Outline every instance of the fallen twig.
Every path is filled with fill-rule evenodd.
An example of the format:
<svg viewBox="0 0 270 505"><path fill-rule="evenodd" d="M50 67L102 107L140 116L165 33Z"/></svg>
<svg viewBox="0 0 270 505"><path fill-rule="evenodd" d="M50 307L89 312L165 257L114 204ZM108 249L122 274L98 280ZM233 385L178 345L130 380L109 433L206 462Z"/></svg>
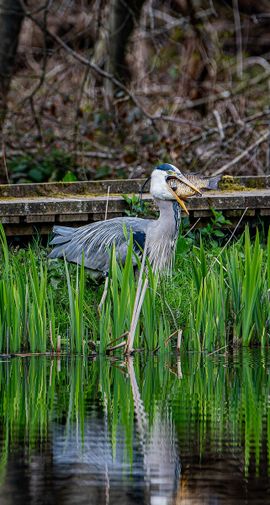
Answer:
<svg viewBox="0 0 270 505"><path fill-rule="evenodd" d="M214 135L219 133L219 129L216 127L212 128L209 128L201 133L195 135L188 139L183 140L176 145L175 148L180 147L185 147L200 141L205 140ZM269 115L270 113L270 109L266 107L266 109L260 112L251 115L243 119L242 117L240 121L233 121L235 122L230 121L223 125L224 133L228 129L235 126L240 123L243 124L247 124L253 121L255 121Z"/></svg>
<svg viewBox="0 0 270 505"><path fill-rule="evenodd" d="M176 330L171 334L167 337L164 343L165 346L167 346L169 342L179 331L179 329Z"/></svg>
<svg viewBox="0 0 270 505"><path fill-rule="evenodd" d="M206 355L206 357L208 357L222 350L227 348L229 344L225 345L216 350L211 352Z"/></svg>
<svg viewBox="0 0 270 505"><path fill-rule="evenodd" d="M122 342L114 346L110 347L106 349L106 353L113 352L111 351L119 349L121 348L125 346L126 346L126 341L122 341Z"/></svg>
<svg viewBox="0 0 270 505"><path fill-rule="evenodd" d="M111 347L113 343L114 344L120 340L121 340L127 336L129 332L127 331L125 332L121 335L115 339L113 339L113 340L109 342L110 343L107 345Z"/></svg>

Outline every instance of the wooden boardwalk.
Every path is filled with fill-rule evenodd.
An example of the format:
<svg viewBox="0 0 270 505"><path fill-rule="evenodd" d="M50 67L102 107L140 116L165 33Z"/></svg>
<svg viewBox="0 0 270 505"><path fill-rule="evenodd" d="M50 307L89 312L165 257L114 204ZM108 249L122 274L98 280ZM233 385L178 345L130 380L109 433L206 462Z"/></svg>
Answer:
<svg viewBox="0 0 270 505"><path fill-rule="evenodd" d="M139 193L143 180L119 180L115 181L64 183L33 184L15 185L0 185L0 219L8 236L32 235L37 229L42 234L50 233L54 224L71 225L82 225L92 221L104 219L107 205L107 218L124 215L127 204L121 195L126 194ZM190 212L191 225L199 220L199 224L204 224L212 214L211 208L222 211L234 224L242 217L244 222L253 219L270 220L270 176L256 177L226 178L222 181L220 191L208 191L201 197L191 197L186 204ZM147 192L142 196L146 200L151 201L151 196Z"/></svg>

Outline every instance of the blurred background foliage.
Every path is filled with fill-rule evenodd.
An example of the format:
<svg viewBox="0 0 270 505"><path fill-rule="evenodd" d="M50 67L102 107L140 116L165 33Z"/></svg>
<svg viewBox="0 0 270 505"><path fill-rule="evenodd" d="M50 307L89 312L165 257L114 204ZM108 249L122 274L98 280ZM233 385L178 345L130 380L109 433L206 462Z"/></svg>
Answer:
<svg viewBox="0 0 270 505"><path fill-rule="evenodd" d="M2 182L39 182L49 180L104 179L112 177L143 177L158 160L171 161L185 171L199 171L205 174L211 174L231 162L251 145L256 144L239 163L235 163L225 171L241 174L268 174L270 167L269 139L259 140L269 127L270 39L270 2L251 0L134 0L127 2L123 0L30 0L25 4L19 0L0 0L0 44L4 49L0 56L0 104L1 152L0 175Z"/></svg>

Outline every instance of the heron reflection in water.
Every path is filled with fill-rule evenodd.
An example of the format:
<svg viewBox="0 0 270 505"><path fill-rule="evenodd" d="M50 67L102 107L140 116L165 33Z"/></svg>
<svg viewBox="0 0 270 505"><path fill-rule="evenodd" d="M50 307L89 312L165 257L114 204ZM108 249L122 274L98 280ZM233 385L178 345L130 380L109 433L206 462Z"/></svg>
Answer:
<svg viewBox="0 0 270 505"><path fill-rule="evenodd" d="M81 503L128 504L171 505L176 495L180 483L181 467L176 431L171 413L169 408L158 407L151 422L146 410L134 369L133 357L129 357L120 369L118 362L115 368L116 375L121 375L125 372L125 384L132 387L124 389L128 397L123 397L123 403L121 407L125 411L125 402L129 400L133 406L134 418L132 431L126 428L121 415L116 415L117 425L112 430L112 404L108 405L105 397L103 408L103 415L96 410L83 418L83 426L79 425L62 426L58 424L54 425L52 442L54 471L60 481L65 481L67 488L65 494L65 504ZM118 412L117 395L114 407Z"/></svg>

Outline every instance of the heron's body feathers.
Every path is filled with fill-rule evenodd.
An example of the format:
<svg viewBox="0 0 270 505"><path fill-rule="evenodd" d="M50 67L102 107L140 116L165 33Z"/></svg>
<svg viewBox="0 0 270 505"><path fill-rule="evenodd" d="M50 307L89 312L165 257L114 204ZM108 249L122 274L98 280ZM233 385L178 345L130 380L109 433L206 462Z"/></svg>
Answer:
<svg viewBox="0 0 270 505"><path fill-rule="evenodd" d="M74 232L74 228L61 226L56 226L52 229L55 234L54 238L51 240L50 244L53 245L63 244L69 241L71 237Z"/></svg>
<svg viewBox="0 0 270 505"><path fill-rule="evenodd" d="M95 223L88 224L79 228L73 228L58 226L53 227L54 236L50 244L56 245L49 255L50 259L65 257L67 261L81 264L84 257L84 266L92 270L97 270L101 272L107 272L109 267L109 251L113 244L115 245L118 257L120 261L124 261L126 256L128 245L128 237L131 231L133 231L135 248L137 252L144 247L146 232L148 226L152 220L129 217L121 217Z"/></svg>

